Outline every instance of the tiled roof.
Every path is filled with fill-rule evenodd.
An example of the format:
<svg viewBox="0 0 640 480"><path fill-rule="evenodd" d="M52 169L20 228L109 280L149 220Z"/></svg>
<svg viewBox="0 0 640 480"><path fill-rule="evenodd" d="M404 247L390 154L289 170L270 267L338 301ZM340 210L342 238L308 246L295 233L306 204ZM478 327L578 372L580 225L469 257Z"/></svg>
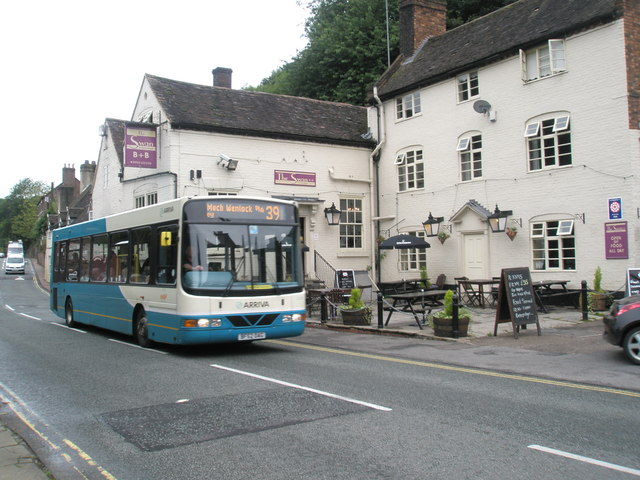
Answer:
<svg viewBox="0 0 640 480"><path fill-rule="evenodd" d="M167 116L172 128L226 133L236 135L277 138L313 142L370 147L371 143L360 136L368 130L366 108L352 105L322 101L304 98L199 85L171 80L147 74L146 78Z"/></svg>
<svg viewBox="0 0 640 480"><path fill-rule="evenodd" d="M438 82L469 69L478 67L518 53L519 48L526 49L552 38L563 38L572 33L600 24L611 22L622 15L618 0L521 0L480 18L428 40L419 47L411 59L399 58L381 78L378 84L378 95L386 99L399 93Z"/></svg>

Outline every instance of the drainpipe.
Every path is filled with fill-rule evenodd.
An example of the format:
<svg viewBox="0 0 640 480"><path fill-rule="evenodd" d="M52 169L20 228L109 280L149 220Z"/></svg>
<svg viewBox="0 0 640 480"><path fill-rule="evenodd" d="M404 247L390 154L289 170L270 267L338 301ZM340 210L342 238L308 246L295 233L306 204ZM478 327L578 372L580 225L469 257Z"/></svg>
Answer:
<svg viewBox="0 0 640 480"><path fill-rule="evenodd" d="M370 202L371 204L370 211L375 213L376 218L380 218L379 179L379 161L375 160L376 155L380 152L386 141L386 134L384 116L384 107L378 95L377 86L373 86L373 94L376 104L375 106L377 114L378 132L378 143L370 155L370 169L369 176L373 179L374 171L374 162L375 164L375 181L370 184ZM380 266L378 263L377 239L380 234L380 224L378 219L375 223L375 228L371 228L371 241L373 257L372 260L372 276L378 284L380 281Z"/></svg>

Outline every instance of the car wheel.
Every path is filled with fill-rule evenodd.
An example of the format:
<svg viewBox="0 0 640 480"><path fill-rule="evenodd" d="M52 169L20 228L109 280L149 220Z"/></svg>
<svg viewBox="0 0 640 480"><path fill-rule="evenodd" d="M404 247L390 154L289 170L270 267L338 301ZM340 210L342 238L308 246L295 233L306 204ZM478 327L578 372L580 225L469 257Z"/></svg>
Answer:
<svg viewBox="0 0 640 480"><path fill-rule="evenodd" d="M144 348L148 348L152 345L152 341L148 337L148 322L145 311L141 311L138 315L138 317L134 325L134 336L136 341L138 345Z"/></svg>
<svg viewBox="0 0 640 480"><path fill-rule="evenodd" d="M77 322L74 321L73 305L72 301L69 297L65 304L65 322L68 327L73 327L77 326Z"/></svg>
<svg viewBox="0 0 640 480"><path fill-rule="evenodd" d="M635 327L627 333L624 339L622 344L624 351L625 355L634 363L640 365L640 327Z"/></svg>

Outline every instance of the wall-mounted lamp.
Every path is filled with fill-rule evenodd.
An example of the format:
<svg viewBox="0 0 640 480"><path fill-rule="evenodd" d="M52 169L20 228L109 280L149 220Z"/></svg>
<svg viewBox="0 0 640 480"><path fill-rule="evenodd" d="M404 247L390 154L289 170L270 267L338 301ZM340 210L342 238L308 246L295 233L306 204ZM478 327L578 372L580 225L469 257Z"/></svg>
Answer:
<svg viewBox="0 0 640 480"><path fill-rule="evenodd" d="M506 228L507 217L513 214L512 210L501 211L496 204L495 212L487 217L490 227L493 233L504 232Z"/></svg>
<svg viewBox="0 0 640 480"><path fill-rule="evenodd" d="M444 217L433 217L431 212L430 212L427 220L422 223L424 229L427 237L432 237L437 236L439 232L440 224L444 221Z"/></svg>
<svg viewBox="0 0 640 480"><path fill-rule="evenodd" d="M324 213L328 223L331 226L339 225L340 219L341 211L336 208L333 201L331 207L324 209Z"/></svg>
<svg viewBox="0 0 640 480"><path fill-rule="evenodd" d="M236 170L238 164L238 160L235 160L231 158L224 154L220 153L219 156L220 160L216 163L229 170L233 171Z"/></svg>

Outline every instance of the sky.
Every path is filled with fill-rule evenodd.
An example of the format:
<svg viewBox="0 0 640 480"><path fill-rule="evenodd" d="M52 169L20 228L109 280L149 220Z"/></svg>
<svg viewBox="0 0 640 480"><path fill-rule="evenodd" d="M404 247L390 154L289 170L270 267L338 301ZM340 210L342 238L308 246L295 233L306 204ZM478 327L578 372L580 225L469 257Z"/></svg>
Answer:
<svg viewBox="0 0 640 480"><path fill-rule="evenodd" d="M130 120L145 73L176 80L212 86L212 70L219 66L233 69L232 88L256 86L274 70L288 62L305 47L304 27L307 11L294 0L108 0L32 0L4 2L0 24L0 38L3 72L0 76L0 152L3 169L0 179L0 199L8 196L15 185L25 178L56 185L62 182L62 170L65 165L74 165L79 179L80 165L87 160L97 162L100 145L98 129L106 118Z"/></svg>

